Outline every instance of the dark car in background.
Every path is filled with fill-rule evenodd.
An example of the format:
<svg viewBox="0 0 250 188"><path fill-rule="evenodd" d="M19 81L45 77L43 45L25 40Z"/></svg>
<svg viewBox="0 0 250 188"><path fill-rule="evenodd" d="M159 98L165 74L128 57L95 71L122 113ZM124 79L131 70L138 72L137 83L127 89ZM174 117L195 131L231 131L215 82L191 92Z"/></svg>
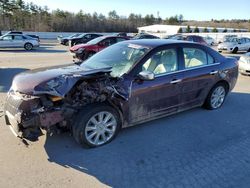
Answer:
<svg viewBox="0 0 250 188"><path fill-rule="evenodd" d="M209 45L207 43L202 36L192 35L187 35L189 36L185 36L184 39L184 40L198 43L205 45Z"/></svg>
<svg viewBox="0 0 250 188"><path fill-rule="evenodd" d="M76 141L83 146L96 147L108 143L116 136L120 129L193 108L203 106L208 109L215 110L222 106L228 93L234 88L238 75L238 64L236 59L225 57L209 47L196 43L181 41L160 39L162 40L129 40L112 45L93 56L80 65L65 65L28 71L15 76L5 104L5 114L6 122L15 133L21 137L35 140L40 134L40 128L49 130L56 128L70 129Z"/></svg>
<svg viewBox="0 0 250 188"><path fill-rule="evenodd" d="M69 40L72 39L76 38L81 35L83 35L81 33L77 33L66 37L58 37L58 40L60 44L68 46L69 44Z"/></svg>
<svg viewBox="0 0 250 188"><path fill-rule="evenodd" d="M87 34L82 34L76 37L69 39L69 45L72 46L79 44L83 44L89 42L89 41L101 36L104 36L100 34L90 33L85 33Z"/></svg>
<svg viewBox="0 0 250 188"><path fill-rule="evenodd" d="M203 37L196 35L187 35L178 34L170 36L169 35L166 39L178 40L182 40L187 41L199 43L204 45L208 45L206 41L205 41Z"/></svg>
<svg viewBox="0 0 250 188"><path fill-rule="evenodd" d="M158 39L160 38L154 35L142 33L135 35L132 39L136 40L139 39Z"/></svg>
<svg viewBox="0 0 250 188"><path fill-rule="evenodd" d="M87 59L96 53L118 42L124 41L129 39L127 37L113 36L103 36L94 39L90 41L85 44L82 44L76 45L70 48L70 51L73 56L73 58L77 58L79 61L83 61Z"/></svg>

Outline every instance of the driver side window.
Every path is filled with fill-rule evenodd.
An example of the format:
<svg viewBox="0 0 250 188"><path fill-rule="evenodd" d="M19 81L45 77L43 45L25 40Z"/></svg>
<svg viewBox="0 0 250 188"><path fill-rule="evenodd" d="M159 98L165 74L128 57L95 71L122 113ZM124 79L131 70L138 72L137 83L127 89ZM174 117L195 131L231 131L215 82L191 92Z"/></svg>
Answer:
<svg viewBox="0 0 250 188"><path fill-rule="evenodd" d="M178 68L177 54L175 49L166 49L168 50L163 50L158 52L154 54L146 61L142 67L142 70L146 70L152 72L156 75L161 75L172 72L173 72L179 69Z"/></svg>
<svg viewBox="0 0 250 188"><path fill-rule="evenodd" d="M3 37L3 40L7 41L12 40L12 36L10 35L6 35L8 36Z"/></svg>

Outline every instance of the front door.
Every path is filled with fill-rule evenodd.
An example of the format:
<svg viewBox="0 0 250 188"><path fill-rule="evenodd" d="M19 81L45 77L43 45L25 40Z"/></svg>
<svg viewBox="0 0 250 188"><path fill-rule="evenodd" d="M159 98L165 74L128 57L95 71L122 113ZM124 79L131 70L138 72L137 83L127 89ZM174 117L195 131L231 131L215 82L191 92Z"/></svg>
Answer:
<svg viewBox="0 0 250 188"><path fill-rule="evenodd" d="M13 45L13 39L11 35L7 35L5 36L4 36L0 42L0 47L7 48L14 46Z"/></svg>
<svg viewBox="0 0 250 188"><path fill-rule="evenodd" d="M177 111L180 100L181 95L182 79L182 73L178 72L178 64L177 49L173 48L174 49L164 49L157 52L152 55L143 65L139 65L139 71L149 71L155 73L155 79L147 81L143 80L136 80L132 82L131 89L131 96L129 100L129 118L130 123L133 123L147 120L159 116L164 115L168 113L172 113Z"/></svg>
<svg viewBox="0 0 250 188"><path fill-rule="evenodd" d="M199 105L203 102L207 95L209 91L208 91L216 82L218 77L219 69L219 63L215 61L213 57L203 50L198 48L183 48L184 59L185 65L184 63L183 80L183 86L182 90L183 94L181 98L181 108L184 109Z"/></svg>

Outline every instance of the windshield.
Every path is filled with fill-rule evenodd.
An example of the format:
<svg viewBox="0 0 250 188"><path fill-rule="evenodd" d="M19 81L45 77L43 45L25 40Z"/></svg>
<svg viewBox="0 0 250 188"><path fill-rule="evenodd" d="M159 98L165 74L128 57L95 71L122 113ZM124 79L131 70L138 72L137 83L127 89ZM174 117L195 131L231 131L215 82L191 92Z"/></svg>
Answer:
<svg viewBox="0 0 250 188"><path fill-rule="evenodd" d="M238 43L240 40L241 39L235 38L226 38L225 42L227 42Z"/></svg>
<svg viewBox="0 0 250 188"><path fill-rule="evenodd" d="M82 34L77 33L79 34L74 34L69 36L69 38L72 38L80 36Z"/></svg>
<svg viewBox="0 0 250 188"><path fill-rule="evenodd" d="M150 49L150 48L134 44L124 43L118 43L116 44L111 46L103 50L90 58L81 64L82 68L83 67L94 69L99 69L111 67L111 76L114 77L120 77L124 74L128 72L134 64L146 54Z"/></svg>
<svg viewBox="0 0 250 188"><path fill-rule="evenodd" d="M89 41L89 42L86 43L89 44L93 45L98 43L104 39L104 37L98 37L94 39Z"/></svg>

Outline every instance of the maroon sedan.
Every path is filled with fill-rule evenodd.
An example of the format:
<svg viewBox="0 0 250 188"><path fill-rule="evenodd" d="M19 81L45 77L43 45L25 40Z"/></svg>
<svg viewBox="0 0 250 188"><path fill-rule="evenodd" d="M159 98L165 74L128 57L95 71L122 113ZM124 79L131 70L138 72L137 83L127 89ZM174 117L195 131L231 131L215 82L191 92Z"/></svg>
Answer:
<svg viewBox="0 0 250 188"><path fill-rule="evenodd" d="M82 145L92 147L100 146L109 142L115 137L121 128L130 126L196 107L202 106L211 110L215 110L221 107L227 95L235 86L238 75L238 64L236 59L224 57L209 47L199 44L182 41L162 40L148 40L134 40L118 43L93 56L80 65L71 65L39 69L22 73L15 77L8 95L5 107L5 114L6 122L14 132L22 138L37 139L41 128L48 130L67 128L71 130L76 141Z"/></svg>
<svg viewBox="0 0 250 188"><path fill-rule="evenodd" d="M85 43L87 44L82 44L76 45L70 48L70 51L73 56L73 58L77 58L79 61L83 61L87 59L96 53L102 50L107 47L112 45L118 42L125 41L123 40L128 40L128 37L116 36L102 36Z"/></svg>

